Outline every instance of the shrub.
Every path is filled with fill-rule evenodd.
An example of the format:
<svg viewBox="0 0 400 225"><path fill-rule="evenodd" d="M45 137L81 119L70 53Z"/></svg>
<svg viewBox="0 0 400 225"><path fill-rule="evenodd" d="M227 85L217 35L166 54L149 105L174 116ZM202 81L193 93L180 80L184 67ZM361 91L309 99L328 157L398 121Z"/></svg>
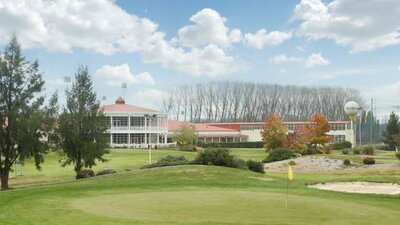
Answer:
<svg viewBox="0 0 400 225"><path fill-rule="evenodd" d="M263 148L263 142L228 142L224 143L199 143L200 146L206 148Z"/></svg>
<svg viewBox="0 0 400 225"><path fill-rule="evenodd" d="M291 167L292 166L296 165L296 162L292 160L288 163Z"/></svg>
<svg viewBox="0 0 400 225"><path fill-rule="evenodd" d="M79 171L76 176L76 179L83 179L88 178L96 176L95 175L94 171L89 169L86 169Z"/></svg>
<svg viewBox="0 0 400 225"><path fill-rule="evenodd" d="M350 150L347 148L343 149L342 150L342 154L346 155L349 154Z"/></svg>
<svg viewBox="0 0 400 225"><path fill-rule="evenodd" d="M366 157L363 159L363 163L366 164L375 164L375 159L372 157Z"/></svg>
<svg viewBox="0 0 400 225"><path fill-rule="evenodd" d="M247 160L246 163L248 169L255 172L261 173L265 173L264 168L264 167L263 163L258 161L252 160Z"/></svg>
<svg viewBox="0 0 400 225"><path fill-rule="evenodd" d="M108 174L112 174L116 173L116 171L112 169L105 169L98 171L96 174L96 176L106 175Z"/></svg>
<svg viewBox="0 0 400 225"><path fill-rule="evenodd" d="M167 166L186 165L191 163L183 156L173 156L169 155L167 156L162 158L155 163L150 164L142 166L141 168L143 169L146 168L163 167Z"/></svg>
<svg viewBox="0 0 400 225"><path fill-rule="evenodd" d="M394 155L400 160L400 152L398 152Z"/></svg>
<svg viewBox="0 0 400 225"><path fill-rule="evenodd" d="M362 153L366 155L374 155L374 150L373 146L369 145L364 145L366 146L362 146Z"/></svg>
<svg viewBox="0 0 400 225"><path fill-rule="evenodd" d="M331 145L326 145L328 146L324 146L322 149L325 154L330 154L333 149L334 151L334 147Z"/></svg>
<svg viewBox="0 0 400 225"><path fill-rule="evenodd" d="M240 158L234 157L232 163L231 167L236 168L243 169L247 169L247 166L246 161Z"/></svg>
<svg viewBox="0 0 400 225"><path fill-rule="evenodd" d="M271 162L280 161L288 159L293 158L295 157L295 153L291 149L277 148L278 149L271 150L268 155L264 162L268 163Z"/></svg>
<svg viewBox="0 0 400 225"><path fill-rule="evenodd" d="M307 155L320 154L322 153L320 150L311 148L309 148L300 153L303 155Z"/></svg>
<svg viewBox="0 0 400 225"><path fill-rule="evenodd" d="M348 159L346 159L343 161L343 165L347 166L351 165L351 161Z"/></svg>
<svg viewBox="0 0 400 225"><path fill-rule="evenodd" d="M353 154L358 155L360 154L360 149L359 148L355 148L353 149L352 150Z"/></svg>
<svg viewBox="0 0 400 225"><path fill-rule="evenodd" d="M345 149L347 148L351 148L352 146L351 142L347 141L340 141L333 144L334 149L339 150Z"/></svg>
<svg viewBox="0 0 400 225"><path fill-rule="evenodd" d="M234 157L233 155L230 155L229 150L224 148L207 148L202 152L198 153L198 154L194 161L195 164L206 165L210 165L223 166L232 167L233 163Z"/></svg>

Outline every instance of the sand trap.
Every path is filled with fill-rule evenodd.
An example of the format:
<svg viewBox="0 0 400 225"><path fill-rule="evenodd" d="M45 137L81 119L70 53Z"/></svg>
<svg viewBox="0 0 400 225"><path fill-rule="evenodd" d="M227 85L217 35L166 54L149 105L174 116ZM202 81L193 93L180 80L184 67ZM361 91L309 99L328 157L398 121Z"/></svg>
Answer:
<svg viewBox="0 0 400 225"><path fill-rule="evenodd" d="M362 182L335 182L333 183L322 183L313 185L309 185L310 188L314 188L323 190L327 190L345 192L353 193L372 194L378 194L395 195L400 194L400 185L396 184L388 183L384 183Z"/></svg>

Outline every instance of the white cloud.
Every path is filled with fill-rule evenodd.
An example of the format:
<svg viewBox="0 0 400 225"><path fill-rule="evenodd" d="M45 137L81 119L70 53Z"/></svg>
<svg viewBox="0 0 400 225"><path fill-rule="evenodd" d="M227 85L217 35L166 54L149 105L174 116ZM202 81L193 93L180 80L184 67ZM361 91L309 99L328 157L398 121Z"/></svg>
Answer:
<svg viewBox="0 0 400 225"><path fill-rule="evenodd" d="M257 49L262 49L267 46L273 46L278 45L288 40L292 37L292 33L291 32L287 32L273 31L268 33L266 29L259 29L255 34L247 33L244 36L245 42L251 47Z"/></svg>
<svg viewBox="0 0 400 225"><path fill-rule="evenodd" d="M163 105L163 100L167 95L166 93L160 90L156 89L148 89L144 91L140 91L133 96L132 95L132 100L137 104L141 106L161 110Z"/></svg>
<svg viewBox="0 0 400 225"><path fill-rule="evenodd" d="M112 54L119 51L130 52L137 51L147 46L147 44L157 38L158 34L156 32L158 25L145 18L140 18L124 11L112 1L102 0L94 0L80 1L76 0L66 1L61 0L55 1L34 0L24 1L7 1L0 3L0 41L4 43L8 40L10 34L16 33L24 47L39 47L54 51L71 52L73 48L80 48L104 54Z"/></svg>
<svg viewBox="0 0 400 225"><path fill-rule="evenodd" d="M304 67L309 68L316 66L322 66L329 65L330 61L324 58L321 53L313 53L306 58L300 57L288 56L284 54L272 56L267 62L277 64L291 62L302 64Z"/></svg>
<svg viewBox="0 0 400 225"><path fill-rule="evenodd" d="M351 51L354 52L368 51L387 46L400 44L400 5L398 0L387 0L383 1L369 0L360 1L358 0L334 0L328 3L324 3L320 0L303 0L295 7L294 14L294 18L301 21L301 23L298 29L298 34L313 39L318 39L325 38L334 40L338 44L351 46Z"/></svg>
<svg viewBox="0 0 400 225"><path fill-rule="evenodd" d="M277 64L289 62L300 62L305 60L299 57L290 57L284 54L279 54L281 55L276 55L269 59L269 63L273 63Z"/></svg>
<svg viewBox="0 0 400 225"><path fill-rule="evenodd" d="M120 86L124 81L128 84L133 84L154 85L155 83L154 78L147 72L140 73L136 75L133 75L130 71L130 67L126 64L122 64L115 66L105 65L98 69L95 73L95 77L99 80L113 86Z"/></svg>
<svg viewBox="0 0 400 225"><path fill-rule="evenodd" d="M103 0L89 0L85 1L73 0L68 1L62 0L47 1L43 0L21 0L0 2L0 43L6 43L12 33L16 33L21 43L24 48L43 48L50 51L67 52L72 52L76 47L93 52L108 55L120 52L131 53L135 52L139 53L145 63L158 63L166 68L196 76L208 76L212 77L243 72L247 69L247 65L238 58L229 54L230 45L241 42L242 37L240 30L227 28L226 23L227 19L214 10L206 8L198 12L190 18L194 24L185 26L179 29L177 37L167 40L165 33L159 31L158 25L149 19L136 16L125 11L113 1Z"/></svg>
<svg viewBox="0 0 400 225"><path fill-rule="evenodd" d="M280 73L285 74L287 72L285 68L283 68L279 70Z"/></svg>
<svg viewBox="0 0 400 225"><path fill-rule="evenodd" d="M187 46L194 47L205 46L209 44L214 44L218 46L224 47L228 47L234 43L240 42L241 38L241 31L237 29L230 29L224 24L228 21L226 18L221 16L217 11L207 8L201 10L191 17L190 20L195 24L185 26L179 29L178 34L178 40L182 45Z"/></svg>
<svg viewBox="0 0 400 225"><path fill-rule="evenodd" d="M329 60L325 59L322 55L321 53L312 53L310 56L309 55L305 61L305 67L310 68L310 67L319 66L329 65L330 64Z"/></svg>

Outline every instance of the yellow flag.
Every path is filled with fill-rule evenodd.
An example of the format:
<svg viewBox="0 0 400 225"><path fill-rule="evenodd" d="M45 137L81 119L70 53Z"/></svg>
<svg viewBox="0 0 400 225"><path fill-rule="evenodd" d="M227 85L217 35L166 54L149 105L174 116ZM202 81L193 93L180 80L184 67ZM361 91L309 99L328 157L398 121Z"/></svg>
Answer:
<svg viewBox="0 0 400 225"><path fill-rule="evenodd" d="M288 179L291 180L293 179L293 174L292 170L291 165L288 165Z"/></svg>

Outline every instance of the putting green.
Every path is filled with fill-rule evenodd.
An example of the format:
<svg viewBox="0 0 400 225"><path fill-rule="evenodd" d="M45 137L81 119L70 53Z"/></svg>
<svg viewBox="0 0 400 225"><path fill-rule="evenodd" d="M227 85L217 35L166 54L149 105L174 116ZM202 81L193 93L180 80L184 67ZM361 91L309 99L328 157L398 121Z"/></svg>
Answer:
<svg viewBox="0 0 400 225"><path fill-rule="evenodd" d="M129 220L148 222L193 223L211 223L254 224L340 224L345 217L348 224L366 224L370 221L379 221L386 225L386 220L391 221L390 215L396 215L398 211L387 209L383 211L377 207L354 203L343 200L329 200L322 198L306 196L289 195L289 207L285 210L285 195L276 193L228 190L207 190L203 191L178 191L152 192L106 195L76 199L70 202L70 206L84 212L98 216L114 218L123 218Z"/></svg>

